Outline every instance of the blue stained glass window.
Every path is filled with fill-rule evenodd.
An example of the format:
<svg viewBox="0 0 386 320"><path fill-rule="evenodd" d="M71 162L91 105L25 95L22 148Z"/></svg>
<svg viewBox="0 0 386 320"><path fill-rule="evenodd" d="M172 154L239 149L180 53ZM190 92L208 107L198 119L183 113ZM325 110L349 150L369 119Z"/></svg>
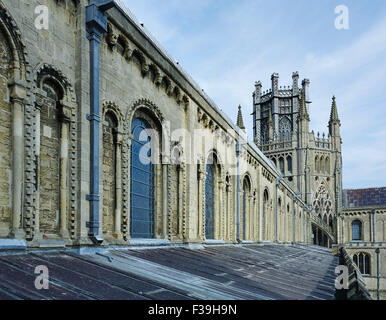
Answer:
<svg viewBox="0 0 386 320"><path fill-rule="evenodd" d="M137 118L133 120L132 127L132 136L133 134L131 157L131 209L130 230L132 238L138 238L149 239L154 237L154 173L153 164L142 161L140 156L141 150L150 140L142 141L140 138L141 133L149 127L143 120Z"/></svg>
<svg viewBox="0 0 386 320"><path fill-rule="evenodd" d="M361 230L362 226L362 224L359 220L355 220L352 224L352 240L357 241L362 240Z"/></svg>

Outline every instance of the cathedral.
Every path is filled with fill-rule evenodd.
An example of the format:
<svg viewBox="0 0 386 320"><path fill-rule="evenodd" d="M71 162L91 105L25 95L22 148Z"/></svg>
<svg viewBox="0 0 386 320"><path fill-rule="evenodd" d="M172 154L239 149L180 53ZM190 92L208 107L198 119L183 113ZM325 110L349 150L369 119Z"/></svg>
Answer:
<svg viewBox="0 0 386 320"><path fill-rule="evenodd" d="M0 250L57 249L91 247L127 247L150 246L260 244L265 243L315 245L330 248L351 242L352 231L359 226L346 217L355 214L343 208L341 123L338 114L338 100L333 96L327 134L315 134L309 127L312 110L310 82L307 78L299 86L299 73L293 73L291 87L279 87L279 74L273 73L270 89L263 91L262 82L256 82L253 97L254 142L248 143L241 106L235 125L133 15L118 1L94 0L0 0L0 159ZM385 243L386 228L384 203L379 203L377 225L381 226L373 242ZM38 24L45 11L50 18L46 28ZM43 6L42 16L37 16L35 8ZM367 249L367 237L360 252ZM376 266L371 262L373 280ZM368 228L368 222L364 217L363 226Z"/></svg>
<svg viewBox="0 0 386 320"><path fill-rule="evenodd" d="M313 228L314 243L326 245L335 236L337 225L337 214L341 211L342 191L342 157L340 129L341 123L338 116L336 98L332 98L331 115L328 123L329 133L321 135L310 131L310 110L311 106L310 93L310 80L304 79L299 89L299 75L296 71L292 76L292 86L279 86L279 75L275 72L271 78L272 82L269 90L262 92L262 84L259 80L255 85L255 91L253 95L253 106L254 142L275 165L288 183L301 194L306 204L311 207L325 233L321 232L317 228Z"/></svg>

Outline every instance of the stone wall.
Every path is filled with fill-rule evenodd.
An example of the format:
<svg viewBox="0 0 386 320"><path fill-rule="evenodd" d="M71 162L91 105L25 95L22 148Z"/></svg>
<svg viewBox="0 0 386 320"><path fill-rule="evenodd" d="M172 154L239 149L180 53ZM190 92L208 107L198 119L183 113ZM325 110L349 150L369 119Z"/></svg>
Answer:
<svg viewBox="0 0 386 320"><path fill-rule="evenodd" d="M11 133L12 114L9 102L8 82L10 55L8 45L0 29L0 140L1 144L0 153L0 237L7 236L10 230L10 227L12 215L12 203L11 199L12 181L12 167L11 158L12 154L11 152L12 148Z"/></svg>
<svg viewBox="0 0 386 320"><path fill-rule="evenodd" d="M103 173L103 219L103 235L111 237L114 231L114 218L116 206L116 142L114 136L113 128L110 122L106 121L103 127L103 163L102 167Z"/></svg>
<svg viewBox="0 0 386 320"><path fill-rule="evenodd" d="M363 277L366 283L366 286L371 293L374 299L376 299L377 279L377 255L376 250L379 249L380 253L379 263L380 267L380 277L381 299L385 299L386 277L386 208L378 206L379 207L359 207L345 208L340 217L340 227L338 231L342 240L341 244L345 247L351 258L355 255L363 254L368 255L370 264L369 274L364 274ZM352 235L352 225L354 221L361 221L361 240L353 240Z"/></svg>
<svg viewBox="0 0 386 320"><path fill-rule="evenodd" d="M56 105L56 101L48 97L41 110L40 147L40 156L39 160L40 172L39 178L40 190L40 231L43 233L53 234L59 232L59 200L60 192L59 188L60 166L60 155L60 130Z"/></svg>
<svg viewBox="0 0 386 320"><path fill-rule="evenodd" d="M109 31L102 37L100 55L100 92L102 121L108 109L117 117L113 130L101 122L100 129L100 234L105 238L104 245L130 245L130 170L132 133L131 126L134 116L140 116L150 123L160 137L158 163L154 163L154 228L155 238L176 243L205 243L205 170L210 154L215 154L218 161L215 189L215 240L231 243L236 243L237 210L236 175L236 145L244 140L243 134L214 104L163 50L149 38L140 26L114 7L109 12ZM10 154L16 150L11 144L1 150L0 192L4 194L1 198L1 228L9 229L11 221L22 222L12 227L20 231L19 236L26 239L31 247L41 246L47 238L60 238L68 245L91 245L86 224L89 220L89 203L85 198L89 193L90 171L90 124L86 117L89 112L89 47L85 27L85 0L75 7L72 1L4 1L6 7L0 10L7 13L22 36L19 52L28 52L29 62L24 64L27 71L22 75L26 96L18 100L24 110L22 118L24 153L16 159L22 160L20 172L25 172L24 190L11 200L10 173L11 164L16 165ZM275 241L276 205L275 201L276 191L281 199L283 208L290 208L283 214L278 213L278 239L283 242L293 241L292 217L293 198L296 191L284 180L276 190L276 179L281 174L256 147L246 144L241 148L240 164L242 177L250 176L250 187L247 197L246 240L258 242L264 240ZM4 77L0 77L0 103L2 144L10 141L13 116L8 105L9 95ZM51 21L49 30L37 30L34 26L33 7L42 4L48 5ZM303 210L303 201L295 201L296 218L296 239L303 243L305 227L299 215ZM43 89L45 81L54 83L61 93L49 104L50 93ZM182 158L178 166L169 160L176 146ZM264 223L263 218L264 192L268 194ZM14 201L23 212L11 209ZM0 237L8 237L8 229L5 235L1 232Z"/></svg>

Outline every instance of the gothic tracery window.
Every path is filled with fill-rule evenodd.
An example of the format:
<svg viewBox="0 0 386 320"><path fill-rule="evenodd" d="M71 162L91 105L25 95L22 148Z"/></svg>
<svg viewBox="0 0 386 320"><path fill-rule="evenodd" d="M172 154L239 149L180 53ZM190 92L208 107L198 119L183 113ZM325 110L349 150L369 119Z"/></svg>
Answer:
<svg viewBox="0 0 386 320"><path fill-rule="evenodd" d="M287 117L283 117L280 121L279 126L279 137L280 141L289 141L291 140L291 136L292 128L291 122Z"/></svg>
<svg viewBox="0 0 386 320"><path fill-rule="evenodd" d="M324 184L322 184L317 191L314 196L313 208L314 208L316 214L322 217L327 217L331 212L332 214L332 200L330 195Z"/></svg>
<svg viewBox="0 0 386 320"><path fill-rule="evenodd" d="M369 275L371 274L370 269L370 256L366 253L356 253L358 254L354 254L353 259L354 262L358 267L360 271L363 275Z"/></svg>

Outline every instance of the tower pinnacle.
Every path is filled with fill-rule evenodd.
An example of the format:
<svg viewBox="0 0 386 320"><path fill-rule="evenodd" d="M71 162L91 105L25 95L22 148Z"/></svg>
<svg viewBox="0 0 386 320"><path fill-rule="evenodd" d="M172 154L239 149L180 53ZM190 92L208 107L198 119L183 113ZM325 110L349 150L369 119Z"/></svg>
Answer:
<svg viewBox="0 0 386 320"><path fill-rule="evenodd" d="M237 125L240 129L244 130L246 129L244 123L242 114L241 105L239 105L238 110Z"/></svg>
<svg viewBox="0 0 386 320"><path fill-rule="evenodd" d="M330 124L336 122L338 122L340 125L340 120L338 116L336 101L336 97L334 95L332 99L333 100L332 105L330 119Z"/></svg>
<svg viewBox="0 0 386 320"><path fill-rule="evenodd" d="M305 120L310 121L310 118L307 110L306 101L306 94L304 88L302 91L301 105L299 111L298 117L298 121Z"/></svg>

